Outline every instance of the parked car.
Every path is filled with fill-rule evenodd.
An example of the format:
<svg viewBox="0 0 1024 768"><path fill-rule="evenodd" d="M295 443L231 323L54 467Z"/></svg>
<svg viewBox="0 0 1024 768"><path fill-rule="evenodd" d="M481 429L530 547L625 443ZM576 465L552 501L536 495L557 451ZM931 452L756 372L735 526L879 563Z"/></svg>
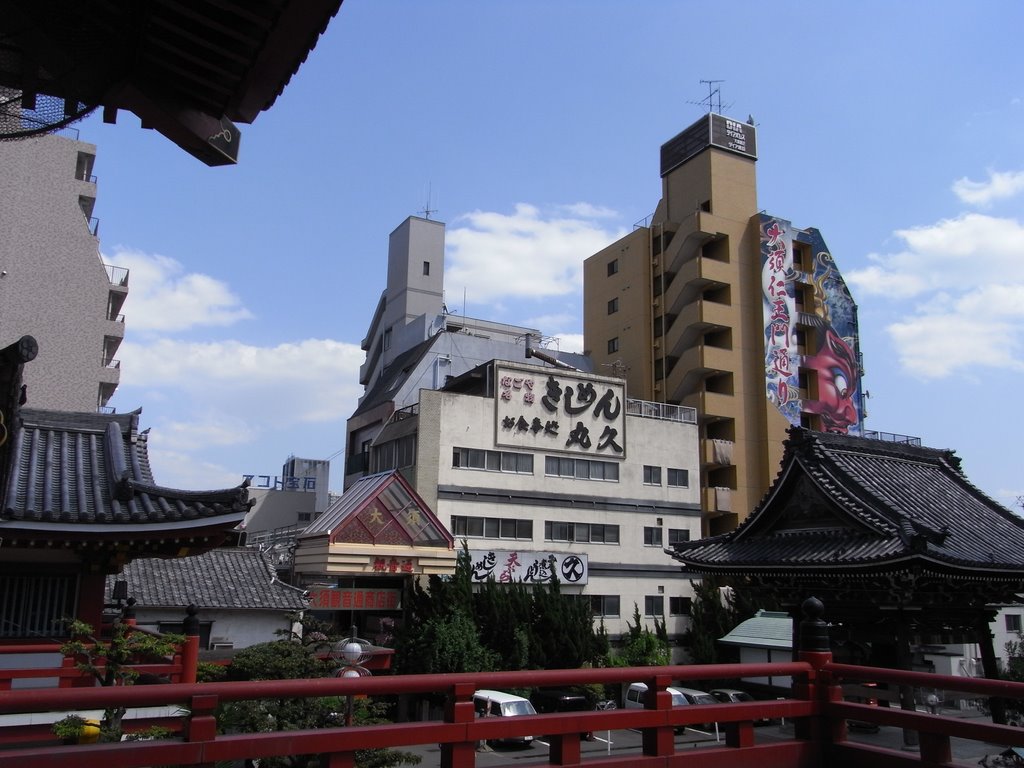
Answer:
<svg viewBox="0 0 1024 768"><path fill-rule="evenodd" d="M727 703L733 703L757 701L752 695L745 691L727 688L718 688L708 691L718 702ZM755 724L767 724L771 722L770 718L759 718L754 720Z"/></svg>
<svg viewBox="0 0 1024 768"><path fill-rule="evenodd" d="M646 683L630 683L625 692L623 698L623 709L634 709L644 708L648 688ZM691 702L687 698L682 689L678 689L673 687L668 687L667 690L671 697L673 707L685 706L689 706ZM675 730L681 733L685 731L685 727L681 726Z"/></svg>
<svg viewBox="0 0 1024 768"><path fill-rule="evenodd" d="M525 715L535 715L537 712L530 700L510 693L500 691L483 689L475 692L473 696L474 709L479 717L507 717ZM532 743L534 736L515 737L493 740L499 743L515 743L528 745Z"/></svg>
<svg viewBox="0 0 1024 768"><path fill-rule="evenodd" d="M695 689L684 688L675 689L681 692L689 704L694 705L704 705L721 703L713 696L707 692ZM716 724L712 721L696 724L696 726L702 728L713 728Z"/></svg>
<svg viewBox="0 0 1024 768"><path fill-rule="evenodd" d="M530 699L538 713L545 714L545 713L587 711L593 709L585 695L564 689L537 689L531 694ZM593 740L593 733L587 732L580 735L584 739Z"/></svg>

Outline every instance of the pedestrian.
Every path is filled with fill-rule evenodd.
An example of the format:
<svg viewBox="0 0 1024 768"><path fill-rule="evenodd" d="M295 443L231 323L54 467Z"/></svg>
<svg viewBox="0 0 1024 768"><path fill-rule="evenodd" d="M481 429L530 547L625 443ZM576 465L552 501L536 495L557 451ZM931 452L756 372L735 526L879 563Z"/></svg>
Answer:
<svg viewBox="0 0 1024 768"><path fill-rule="evenodd" d="M493 751L487 742L486 738L479 740L477 744L477 752L488 752ZM486 701L483 709L477 712L477 716L483 718L488 717L489 713L490 701Z"/></svg>
<svg viewBox="0 0 1024 768"><path fill-rule="evenodd" d="M939 704L939 699L937 695L933 692L927 696L926 702L928 709L931 714L938 714Z"/></svg>

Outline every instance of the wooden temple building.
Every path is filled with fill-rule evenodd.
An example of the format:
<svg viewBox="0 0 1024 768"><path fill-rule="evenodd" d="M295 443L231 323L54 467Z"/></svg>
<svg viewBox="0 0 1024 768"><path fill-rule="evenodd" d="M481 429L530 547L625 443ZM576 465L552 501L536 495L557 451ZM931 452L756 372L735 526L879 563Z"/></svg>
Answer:
<svg viewBox="0 0 1024 768"><path fill-rule="evenodd" d="M102 624L105 578L138 557L180 557L207 551L223 544L249 509L248 492L244 485L224 490L196 491L166 488L154 482L147 450L147 431L139 432L139 411L125 414L73 413L24 408L21 369L36 356L37 344L27 335L0 352L0 643L54 641L66 636L65 619L78 618L98 628Z"/></svg>
<svg viewBox="0 0 1024 768"><path fill-rule="evenodd" d="M1022 602L1024 591L1024 520L982 493L967 480L953 451L792 428L789 433L778 478L749 518L732 533L679 544L670 552L689 572L718 577L767 606L786 609L794 616L808 595L823 601L836 658L859 664L910 669L910 647L931 634L978 644L986 677L998 676L990 627L998 606Z"/></svg>

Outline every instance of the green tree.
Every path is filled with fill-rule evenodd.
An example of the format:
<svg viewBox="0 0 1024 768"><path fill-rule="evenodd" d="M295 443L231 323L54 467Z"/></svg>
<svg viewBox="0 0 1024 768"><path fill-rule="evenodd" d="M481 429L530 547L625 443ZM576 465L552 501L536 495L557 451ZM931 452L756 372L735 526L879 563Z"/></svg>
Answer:
<svg viewBox="0 0 1024 768"><path fill-rule="evenodd" d="M268 732L343 726L347 703L342 697L284 698L229 702L223 705L219 720L221 730L238 733ZM230 680L247 680L305 679L323 677L333 673L335 665L317 658L314 653L315 644L307 645L287 640L279 640L247 647L236 654L229 672ZM357 768L390 768L421 762L415 754L389 749L356 751L355 760ZM260 765L272 768L312 768L326 764L319 756L306 754L262 759ZM384 722L384 705L368 700L356 700L352 722L360 725Z"/></svg>
<svg viewBox="0 0 1024 768"><path fill-rule="evenodd" d="M62 653L75 659L77 668L84 674L92 677L102 686L133 685L141 676L133 667L138 664L164 661L174 654L184 640L183 636L170 634L158 635L134 630L132 626L119 622L113 625L110 639L97 637L92 626L79 620L69 620L68 625L71 638L60 647ZM123 734L122 722L127 707L117 706L105 710L100 726L100 741L119 741ZM66 731L75 725L73 717L58 725Z"/></svg>
<svg viewBox="0 0 1024 768"><path fill-rule="evenodd" d="M654 619L655 628L653 632L644 626L639 611L638 605L634 604L633 624L627 621L627 631L622 648L615 658L615 662L623 666L662 666L670 663L671 655L664 623Z"/></svg>

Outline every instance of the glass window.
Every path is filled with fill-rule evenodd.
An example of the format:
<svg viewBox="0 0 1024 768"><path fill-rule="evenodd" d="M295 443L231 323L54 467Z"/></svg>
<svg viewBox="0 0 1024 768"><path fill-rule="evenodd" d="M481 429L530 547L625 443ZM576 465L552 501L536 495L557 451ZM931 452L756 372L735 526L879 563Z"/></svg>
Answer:
<svg viewBox="0 0 1024 768"><path fill-rule="evenodd" d="M613 338L608 340L607 345L607 353L612 354L618 352L619 348L619 341L617 336Z"/></svg>
<svg viewBox="0 0 1024 768"><path fill-rule="evenodd" d="M668 542L669 546L679 543L690 541L690 531L687 529L669 529L668 534Z"/></svg>
<svg viewBox="0 0 1024 768"><path fill-rule="evenodd" d="M687 616L691 615L691 610L692 598L686 597L676 596L669 598L669 609L670 615L677 616Z"/></svg>
<svg viewBox="0 0 1024 768"><path fill-rule="evenodd" d="M660 595L649 596L644 597L644 615L647 617L662 617L664 614L664 597Z"/></svg>
<svg viewBox="0 0 1024 768"><path fill-rule="evenodd" d="M578 542L591 542L591 525L586 523L576 523L575 525L574 540Z"/></svg>
<svg viewBox="0 0 1024 768"><path fill-rule="evenodd" d="M670 487L688 487L688 469L669 468L667 471L667 485Z"/></svg>
<svg viewBox="0 0 1024 768"><path fill-rule="evenodd" d="M618 261L617 259L614 259L608 263L607 268L607 275L610 276L617 274L619 270Z"/></svg>
<svg viewBox="0 0 1024 768"><path fill-rule="evenodd" d="M661 467L657 466L645 465L643 468L643 482L647 485L661 485Z"/></svg>
<svg viewBox="0 0 1024 768"><path fill-rule="evenodd" d="M607 309L608 314L612 314L617 312L619 308L619 302L618 297L608 300Z"/></svg>
<svg viewBox="0 0 1024 768"><path fill-rule="evenodd" d="M1006 630L1012 632L1020 632L1022 628L1022 616L1019 614L1006 614L1005 616Z"/></svg>
<svg viewBox="0 0 1024 768"><path fill-rule="evenodd" d="M662 546L662 528L658 527L644 527L644 546Z"/></svg>
<svg viewBox="0 0 1024 768"><path fill-rule="evenodd" d="M619 610L620 598L616 595L591 595L590 598L592 612L595 616L604 617L618 617L620 614Z"/></svg>

